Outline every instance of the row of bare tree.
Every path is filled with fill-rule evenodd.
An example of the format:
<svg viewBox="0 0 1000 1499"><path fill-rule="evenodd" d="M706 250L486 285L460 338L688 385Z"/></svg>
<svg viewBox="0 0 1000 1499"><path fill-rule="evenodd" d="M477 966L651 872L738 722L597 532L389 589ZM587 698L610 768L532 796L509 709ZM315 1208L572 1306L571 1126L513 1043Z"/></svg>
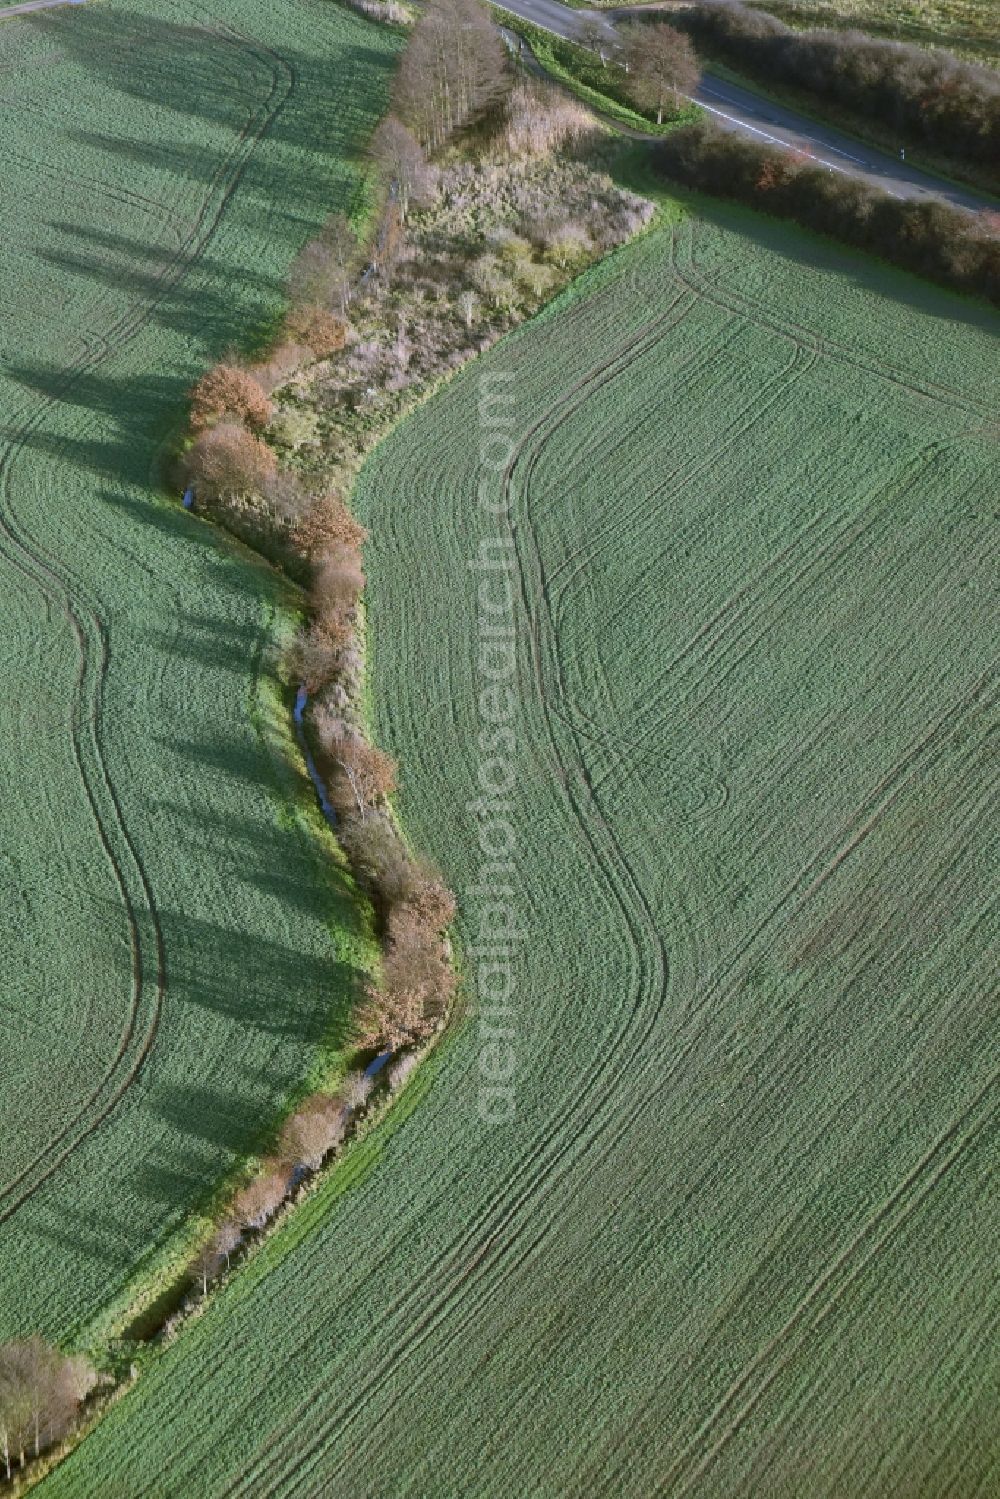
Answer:
<svg viewBox="0 0 1000 1499"><path fill-rule="evenodd" d="M924 143L955 158L985 165L1000 184L1000 77L990 68L963 62L943 50L928 51L906 43L877 39L857 31L794 30L773 14L730 0L712 0L679 13L678 21L711 48L758 78L789 83L888 126L901 142Z"/></svg>
<svg viewBox="0 0 1000 1499"><path fill-rule="evenodd" d="M621 27L619 33L622 45L621 60L626 72L626 91L632 102L643 112L656 115L657 124L662 124L665 111L678 112L688 103L700 80L700 67L690 38L656 18Z"/></svg>
<svg viewBox="0 0 1000 1499"><path fill-rule="evenodd" d="M191 390L190 443L183 475L206 503L261 505L286 526L290 542L310 577L310 621L298 636L292 666L313 701L311 724L317 743L317 762L338 817L338 835L358 879L374 900L383 939L382 981L367 987L357 1025L359 1043L396 1051L426 1037L448 1006L455 983L445 931L454 914L454 901L438 877L416 864L396 829L387 805L396 784L396 763L367 738L358 709L364 672L360 646L360 603L365 584L361 547L367 535L337 492L310 496L289 471L282 469L264 435L276 412L271 394L308 360L327 358L345 346L351 308L363 280L361 250L348 219L337 213L299 253L289 274L289 309L279 340L264 362L245 367L229 359L208 372ZM504 92L506 63L498 34L477 0L431 0L415 28L400 68L393 113L377 128L370 148L385 187L386 208L370 251L369 275L386 275L412 204L425 200L434 179L425 151L438 148ZM276 1150L238 1193L188 1268L204 1294L249 1232L262 1230L286 1200L301 1170L313 1171L337 1148L367 1098L373 1082L362 1073L351 1073L335 1094L313 1093L286 1119ZM395 1060L389 1086L401 1086L413 1064L411 1052Z"/></svg>
<svg viewBox="0 0 1000 1499"><path fill-rule="evenodd" d="M195 488L199 503L252 510L263 507L269 519L288 529L301 521L312 501L292 473L280 470L273 450L261 436L276 412L271 394L307 363L330 357L344 347L349 332L348 311L357 277L360 252L356 236L345 214L334 214L294 262L289 279L289 305L278 336L267 355L255 364L242 365L230 357L209 370L190 391L190 444L182 460L182 482Z"/></svg>
<svg viewBox="0 0 1000 1499"><path fill-rule="evenodd" d="M84 1357L65 1355L37 1336L0 1345L0 1450L6 1479L11 1480L15 1464L23 1468L28 1458L36 1458L64 1437L74 1426L80 1407L97 1382L96 1373Z"/></svg>

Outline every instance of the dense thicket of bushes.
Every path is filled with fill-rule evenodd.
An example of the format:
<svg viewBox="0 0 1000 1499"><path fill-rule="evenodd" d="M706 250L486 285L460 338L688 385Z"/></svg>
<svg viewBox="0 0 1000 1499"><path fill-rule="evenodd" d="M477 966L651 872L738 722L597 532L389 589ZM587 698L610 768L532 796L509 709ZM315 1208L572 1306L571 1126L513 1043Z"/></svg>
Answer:
<svg viewBox="0 0 1000 1499"><path fill-rule="evenodd" d="M655 147L654 159L664 175L696 189L738 200L833 236L953 288L983 296L1000 307L1000 217L968 213L938 200L918 201L899 200L854 177L813 165L790 153L761 145L706 122L676 132Z"/></svg>
<svg viewBox="0 0 1000 1499"><path fill-rule="evenodd" d="M795 30L768 12L750 9L736 0L711 0L683 13L680 20L697 39L757 78L791 84L884 124L897 134L901 142L923 143L936 151L986 168L1000 186L1000 77L990 69L961 61L943 51L926 51L913 45L877 39L856 31Z"/></svg>

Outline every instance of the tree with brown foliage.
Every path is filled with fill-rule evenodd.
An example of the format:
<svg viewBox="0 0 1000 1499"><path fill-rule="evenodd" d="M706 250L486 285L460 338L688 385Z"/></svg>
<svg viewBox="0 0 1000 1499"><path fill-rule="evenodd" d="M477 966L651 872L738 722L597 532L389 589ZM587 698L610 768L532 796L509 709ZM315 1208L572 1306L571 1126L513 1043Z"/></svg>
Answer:
<svg viewBox="0 0 1000 1499"><path fill-rule="evenodd" d="M408 899L390 910L388 921L381 984L369 986L360 1021L362 1036L369 1044L387 1046L393 1049L426 1038L447 1010L457 982L443 937L443 929L454 917L454 899L438 876L425 871L416 881Z"/></svg>
<svg viewBox="0 0 1000 1499"><path fill-rule="evenodd" d="M666 176L698 189L766 207L769 213L801 223L815 231L830 234L943 284L986 297L1000 306L1000 239L982 231L978 216L941 201L901 200L860 179L831 171L705 122L670 133L657 148L653 159Z"/></svg>
<svg viewBox="0 0 1000 1499"><path fill-rule="evenodd" d="M245 370L230 364L220 363L199 379L190 392L191 411L190 424L194 431L204 431L226 416L242 421L249 428L260 429L267 425L274 413L273 404L255 377Z"/></svg>
<svg viewBox="0 0 1000 1499"><path fill-rule="evenodd" d="M264 1163L261 1173L235 1195L232 1207L232 1215L239 1224L248 1229L261 1229L279 1208L288 1190L289 1174L286 1164L278 1160L271 1160Z"/></svg>
<svg viewBox="0 0 1000 1499"><path fill-rule="evenodd" d="M306 345L318 359L328 358L345 347L348 325L345 319L316 303L307 303L291 309L285 320L285 330L296 345Z"/></svg>
<svg viewBox="0 0 1000 1499"><path fill-rule="evenodd" d="M423 868L418 874L407 902L423 926L430 932L442 933L453 921L456 913L455 897L445 884L441 876L429 868Z"/></svg>
<svg viewBox="0 0 1000 1499"><path fill-rule="evenodd" d="M185 456L184 465L188 483L195 487L200 500L261 498L277 469L276 457L268 446L236 421L224 421L201 433Z"/></svg>
<svg viewBox="0 0 1000 1499"><path fill-rule="evenodd" d="M297 528L293 539L303 551L312 556L338 545L344 545L359 551L369 533L348 509L341 494L334 490L314 500Z"/></svg>
<svg viewBox="0 0 1000 1499"><path fill-rule="evenodd" d="M344 726L340 731L325 735L323 747L343 778L360 820L364 821L370 809L393 793L396 785L396 762L388 754L372 745L359 734Z"/></svg>

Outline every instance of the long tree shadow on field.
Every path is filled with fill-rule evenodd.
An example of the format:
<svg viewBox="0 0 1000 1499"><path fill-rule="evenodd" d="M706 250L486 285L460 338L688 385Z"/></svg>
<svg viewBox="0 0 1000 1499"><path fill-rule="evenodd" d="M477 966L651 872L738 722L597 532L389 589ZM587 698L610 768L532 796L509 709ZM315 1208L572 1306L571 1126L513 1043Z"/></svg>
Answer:
<svg viewBox="0 0 1000 1499"><path fill-rule="evenodd" d="M11 362L4 375L38 397L48 407L35 428L23 432L0 425L0 438L14 440L32 451L62 459L102 477L143 488L149 481L150 447L176 422L183 408L187 384L183 379L166 375L150 375L137 378L114 377L88 371L68 372L60 367ZM93 414L93 435L69 435L64 429L66 410Z"/></svg>
<svg viewBox="0 0 1000 1499"><path fill-rule="evenodd" d="M905 269L885 263L878 256L815 231L770 216L748 206L691 192L663 177L663 183L683 202L689 203L699 218L726 230L743 234L752 243L759 244L776 257L818 272L830 270L848 278L857 290L909 305L916 310L951 325L958 323L995 337L1000 326L1000 314L984 302L946 288ZM817 296L812 330L820 336L825 331L821 303ZM764 309L780 319L784 310L779 300L762 304ZM719 279L718 289L724 296L728 288L725 279ZM773 283L781 287L780 276Z"/></svg>
<svg viewBox="0 0 1000 1499"><path fill-rule="evenodd" d="M249 936L242 928L173 911L162 916L169 972L168 1001L176 1010L188 1007L204 1012L205 1022L189 1016L187 1032L205 1035L210 1060L202 1068L190 1057L181 1067L162 1067L146 1098L146 1106L163 1121L168 1133L155 1154L137 1169L140 1188L146 1196L169 1204L211 1187L219 1168L219 1154L231 1158L267 1147L281 1103L302 1084L302 1072L277 1045L266 1065L243 1071L216 1071L221 1058L213 1055L207 1038L220 1034L214 1020L219 1017L273 1036L278 1043L285 1037L342 1047L349 1041L352 1008L360 994L364 976L349 961L331 952L329 959L306 954L278 940Z"/></svg>
<svg viewBox="0 0 1000 1499"><path fill-rule="evenodd" d="M331 211L331 176L342 175L344 163L362 150L366 134L386 101L391 73L402 38L331 7L328 35L315 12L316 49L306 53L284 36L274 49L223 24L211 27L179 25L144 11L131 13L117 8L111 13L96 8L67 17L54 12L32 19L97 83L103 103L101 121L118 115L150 121L150 141L115 139L90 130L85 119L77 124L77 138L128 161L206 184L225 183L235 171L242 177L241 202L227 208L252 231L294 254L303 237L302 227ZM259 162L256 143L267 136L266 164ZM139 102L140 112L130 103L116 104L115 95ZM205 143L215 136L217 148Z"/></svg>
<svg viewBox="0 0 1000 1499"><path fill-rule="evenodd" d="M312 152L323 138L316 127L330 128L330 111L335 102L348 107L340 111L351 120L350 104L374 98L376 106L387 89L396 56L406 37L331 7L328 35L319 23L322 11L310 12L318 40L315 51L304 51L283 35L277 48L224 24L212 26L178 24L146 10L127 11L118 5L113 10L89 9L69 16L52 12L32 17L33 29L49 38L80 67L99 81L105 94L122 93L148 108L168 110L183 118L228 129L238 119L244 133L249 135L254 116L247 122L247 103L252 99L256 115L272 118L267 133L281 144ZM289 90L295 98L294 111L279 107ZM357 39L337 45L341 37L352 31Z"/></svg>
<svg viewBox="0 0 1000 1499"><path fill-rule="evenodd" d="M245 626L216 617L188 612L179 623L182 628L172 633L162 630L149 630L148 639L158 649L213 670L221 668L240 676L245 676L251 657L252 644ZM218 763L215 746L201 746L193 754L194 758L204 747L206 763Z"/></svg>
<svg viewBox="0 0 1000 1499"><path fill-rule="evenodd" d="M116 1220L111 1204L105 1198L98 1211L91 1211L78 1202L59 1201L58 1212L46 1207L43 1214L35 1211L29 1233L70 1252L73 1257L81 1256L126 1272L134 1266L137 1256L146 1247L140 1223Z"/></svg>
<svg viewBox="0 0 1000 1499"><path fill-rule="evenodd" d="M132 235L112 234L79 228L71 232L75 248L39 250L39 257L55 268L63 278L76 277L122 297L122 303L138 303L137 307L122 306L122 317L149 321L187 335L202 327L222 326L233 320L233 268L193 246L180 250ZM262 317L281 304L285 291L282 277L239 268L242 321L249 320L249 293L253 292ZM64 225L59 232L69 238Z"/></svg>

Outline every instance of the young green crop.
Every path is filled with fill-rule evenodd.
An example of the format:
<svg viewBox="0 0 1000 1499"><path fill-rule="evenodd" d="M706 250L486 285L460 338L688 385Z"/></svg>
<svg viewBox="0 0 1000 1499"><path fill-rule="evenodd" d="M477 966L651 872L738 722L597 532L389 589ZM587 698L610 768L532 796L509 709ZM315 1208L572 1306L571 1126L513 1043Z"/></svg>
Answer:
<svg viewBox="0 0 1000 1499"><path fill-rule="evenodd" d="M297 249L331 210L363 203L358 153L384 104L398 38L323 0L189 6L108 0L5 22L2 27L4 232L0 244L0 610L3 644L3 840L0 855L0 944L4 953L3 1062L0 1068L0 1338L36 1331L65 1337L121 1291L146 1254L209 1192L224 1170L259 1143L324 1046L341 1045L348 1002L372 948L343 875L309 821L309 792L286 763L290 714L273 673L296 596L161 493L159 463L184 423L186 387L223 350L269 328L281 311L283 273Z"/></svg>
<svg viewBox="0 0 1000 1499"><path fill-rule="evenodd" d="M404 423L366 465L355 498L370 529L368 626L379 736L402 760L406 826L460 894L467 951L483 914L476 801L482 757L477 587L468 565L498 526L476 498L513 501L518 666L512 762L513 905L523 937L514 967L515 1116L490 1126L480 1113L484 1051L474 1001L417 1108L369 1141L158 1361L41 1491L49 1499L128 1491L170 1495L807 1495L983 1493L996 1460L996 1201L981 1190L996 1167L991 943L997 941L994 728L997 319L979 308L750 213L710 204L611 257ZM482 436L501 389L510 455Z"/></svg>

